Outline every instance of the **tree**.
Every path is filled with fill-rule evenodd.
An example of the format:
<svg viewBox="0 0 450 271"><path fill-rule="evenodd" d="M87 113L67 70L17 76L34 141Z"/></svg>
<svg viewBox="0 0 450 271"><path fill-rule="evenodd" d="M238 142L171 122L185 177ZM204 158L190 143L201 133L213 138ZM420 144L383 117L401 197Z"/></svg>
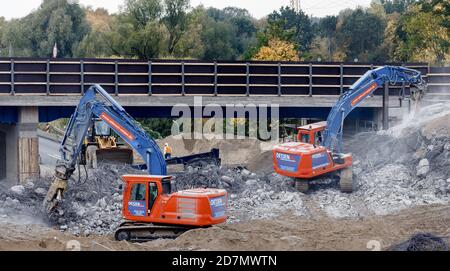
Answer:
<svg viewBox="0 0 450 271"><path fill-rule="evenodd" d="M307 15L301 11L297 13L296 11L288 7L282 7L279 11L275 11L269 15L267 20L268 24L266 32L267 41L273 38L278 38L295 44L298 50L303 51L308 51L313 35L311 22Z"/></svg>
<svg viewBox="0 0 450 271"><path fill-rule="evenodd" d="M162 25L157 21L151 21L147 22L144 28L136 29L136 26L130 21L128 16L118 15L112 24L112 31L106 35L106 40L114 55L148 60L153 58L157 58L164 54L164 50L167 37L167 32L163 25Z"/></svg>
<svg viewBox="0 0 450 271"><path fill-rule="evenodd" d="M89 31L89 25L87 24L85 14L79 5L76 3L65 0L44 0L40 7L22 20L19 22L22 24L29 41L28 45L33 53L34 56L45 57L51 56L53 48L56 42L59 57L72 57L74 50L78 44Z"/></svg>
<svg viewBox="0 0 450 271"><path fill-rule="evenodd" d="M256 27L253 19L247 10L231 7L220 9L212 8L204 9L201 5L192 11L198 19L192 20L198 25L193 29L198 29L200 32L201 39L196 41L199 46L203 50L203 54L200 58L207 60L215 60L219 59L224 60L232 60L242 58L248 47L256 41L255 37L256 33Z"/></svg>
<svg viewBox="0 0 450 271"><path fill-rule="evenodd" d="M268 46L264 46L260 48L259 52L253 57L253 60L278 61L300 61L296 50L294 44L284 41L277 39L273 39L268 42Z"/></svg>
<svg viewBox="0 0 450 271"><path fill-rule="evenodd" d="M146 60L159 57L165 54L164 45L167 40L167 30L160 21L163 14L163 7L159 0L126 0L124 11L111 19L110 23L111 31L105 34L105 42L109 47L114 55L119 56L143 59Z"/></svg>
<svg viewBox="0 0 450 271"><path fill-rule="evenodd" d="M161 4L160 0L125 0L125 9L124 11L128 16L132 24L137 28L142 28L146 26L148 22L154 21L160 18L162 14L163 8L162 4Z"/></svg>
<svg viewBox="0 0 450 271"><path fill-rule="evenodd" d="M5 44L5 41L3 40L3 36L5 33L5 29L6 31L7 24L4 17L0 17L0 56L7 56L8 47L8 43L7 40Z"/></svg>
<svg viewBox="0 0 450 271"><path fill-rule="evenodd" d="M356 58L362 61L371 61L370 56L378 47L382 43L384 35L385 24L383 20L377 16L360 8L354 11L349 15L344 17L339 28L339 34L337 37L339 45L347 49L346 50L347 60L351 61Z"/></svg>
<svg viewBox="0 0 450 271"><path fill-rule="evenodd" d="M113 21L113 17L110 15L106 9L100 8L93 10L92 8L88 8L84 10L86 14L86 19L89 24L90 28L90 32L86 34L75 51L75 56L80 57L109 57L114 55L111 49L108 45L107 39L107 35L111 30L111 22Z"/></svg>
<svg viewBox="0 0 450 271"><path fill-rule="evenodd" d="M450 54L450 37L449 28L445 27L445 20L443 16L437 16L432 11L428 12L422 11L421 6L417 5L410 10L406 15L401 18L396 30L396 40L395 40L397 47L394 53L395 60L406 61L429 61L427 62L442 64Z"/></svg>
<svg viewBox="0 0 450 271"><path fill-rule="evenodd" d="M173 55L175 47L180 40L185 31L186 27L187 19L186 11L190 5L190 0L164 0L165 15L163 19L163 22L167 29L169 34L168 43L168 54Z"/></svg>
<svg viewBox="0 0 450 271"><path fill-rule="evenodd" d="M12 21L10 26L4 38L10 41L16 56L21 56L48 57L52 55L52 50L56 42L58 50L58 57L72 57L77 46L89 30L89 26L86 21L84 12L78 4L73 2L69 2L66 0L44 0L38 9L22 19Z"/></svg>
<svg viewBox="0 0 450 271"><path fill-rule="evenodd" d="M220 21L219 22L215 21L211 18L209 18L204 26L204 29L202 33L202 39L205 49L203 59L206 60L232 60L237 59L239 55L234 46L234 40L236 37L232 26L226 22Z"/></svg>
<svg viewBox="0 0 450 271"><path fill-rule="evenodd" d="M328 16L320 20L319 24L319 28L320 34L321 36L326 38L328 43L327 45L328 49L328 57L329 61L332 61L333 53L334 53L333 42L334 37L335 39L336 33L337 17L335 16Z"/></svg>
<svg viewBox="0 0 450 271"><path fill-rule="evenodd" d="M398 13L402 13L406 12L409 7L418 2L416 1L418 0L380 0L380 3L383 7L386 13L387 14Z"/></svg>
<svg viewBox="0 0 450 271"><path fill-rule="evenodd" d="M183 58L192 58L199 59L203 58L205 50L205 46L202 40L202 33L206 24L205 22L208 18L204 8L201 6L195 8L189 13L187 15L186 29L180 40L175 46L173 54L175 56Z"/></svg>

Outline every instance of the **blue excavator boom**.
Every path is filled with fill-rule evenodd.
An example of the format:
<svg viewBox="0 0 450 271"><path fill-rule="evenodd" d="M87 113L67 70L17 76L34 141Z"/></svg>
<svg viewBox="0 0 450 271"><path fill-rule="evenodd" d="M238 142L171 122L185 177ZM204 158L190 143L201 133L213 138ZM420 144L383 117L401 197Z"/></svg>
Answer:
<svg viewBox="0 0 450 271"><path fill-rule="evenodd" d="M60 146L60 158L57 162L55 170L55 179L44 201L44 205L50 212L56 205L57 201L61 199L63 193L66 189L68 180L72 175L78 162L78 158L82 149L83 141L94 118L96 117L101 119L105 122L140 155L145 162L148 173L152 175L159 175L163 176L167 174L167 165L162 153L154 139L147 135L143 128L99 85L92 85L85 93L81 99L75 111L71 117L64 136Z"/></svg>
<svg viewBox="0 0 450 271"><path fill-rule="evenodd" d="M323 139L323 145L329 150L334 153L341 153L343 121L352 110L356 108L377 89L387 83L393 84L400 83L410 84L418 89L412 91L411 95L412 99L420 99L420 97L425 92L426 84L422 77L420 72L416 70L398 66L384 66L368 71L343 94L331 110L327 119L327 126L324 132Z"/></svg>

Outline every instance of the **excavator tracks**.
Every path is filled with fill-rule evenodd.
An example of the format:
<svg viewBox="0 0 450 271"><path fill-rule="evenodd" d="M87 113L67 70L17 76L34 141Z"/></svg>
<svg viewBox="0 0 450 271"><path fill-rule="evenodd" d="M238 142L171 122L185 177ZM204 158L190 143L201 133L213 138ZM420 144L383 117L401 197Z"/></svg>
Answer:
<svg viewBox="0 0 450 271"><path fill-rule="evenodd" d="M353 179L353 175L352 168L350 165L350 167L342 169L340 173L340 188L341 192L346 193L352 193L355 189L355 183Z"/></svg>
<svg viewBox="0 0 450 271"><path fill-rule="evenodd" d="M118 228L115 232L115 239L118 241L141 242L149 241L162 238L167 239L174 239L192 228L180 226L166 225L159 225L148 223L124 222Z"/></svg>

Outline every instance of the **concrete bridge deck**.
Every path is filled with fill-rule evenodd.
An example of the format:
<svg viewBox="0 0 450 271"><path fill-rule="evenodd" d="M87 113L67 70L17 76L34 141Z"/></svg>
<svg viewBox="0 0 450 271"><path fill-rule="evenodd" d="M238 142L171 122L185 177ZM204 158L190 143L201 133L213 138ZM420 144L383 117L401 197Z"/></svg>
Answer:
<svg viewBox="0 0 450 271"><path fill-rule="evenodd" d="M205 95L188 95L184 96L174 95L169 96L165 95L155 95L151 96L145 95L119 95L114 97L122 106L129 107L171 107L177 104L186 104L189 106L194 106L194 97L201 97L203 105L210 104L217 104L221 106L225 106L229 104L242 104L246 105L250 104L261 105L259 104L276 105L283 107L332 107L336 102L339 96L333 95L320 95L315 96L299 95L269 96L270 95L258 96L254 95L250 96L238 95L217 96ZM0 97L0 107L17 106L61 107L70 106L76 106L79 102L81 95L53 95L49 96L41 95L4 95ZM381 96L373 96L362 103L360 107L381 108L383 105ZM391 104L398 103L398 97L390 97Z"/></svg>

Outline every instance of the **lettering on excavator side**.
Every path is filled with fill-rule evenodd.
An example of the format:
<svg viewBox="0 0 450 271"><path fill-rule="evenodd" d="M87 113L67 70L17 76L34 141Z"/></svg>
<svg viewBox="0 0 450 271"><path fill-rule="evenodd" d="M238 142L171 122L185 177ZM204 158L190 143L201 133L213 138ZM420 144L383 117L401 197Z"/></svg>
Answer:
<svg viewBox="0 0 450 271"><path fill-rule="evenodd" d="M117 131L128 139L130 140L134 140L135 138L131 133L119 124L112 118L105 113L101 113L100 118L103 120L107 123Z"/></svg>
<svg viewBox="0 0 450 271"><path fill-rule="evenodd" d="M351 105L354 106L365 97L369 94L375 89L379 86L378 85L377 83L372 83L369 87L369 88L364 91L364 92L359 95L353 100L352 99Z"/></svg>
<svg viewBox="0 0 450 271"><path fill-rule="evenodd" d="M212 213L212 217L217 218L217 217L221 217L226 215L226 197L224 196L219 196L221 197L211 198L209 199Z"/></svg>
<svg viewBox="0 0 450 271"><path fill-rule="evenodd" d="M145 216L146 212L146 205L145 201L129 201L128 204L128 211L134 216Z"/></svg>
<svg viewBox="0 0 450 271"><path fill-rule="evenodd" d="M312 155L312 165L313 169L318 169L316 168L324 167L329 165L328 156L326 152L322 152L320 153L319 153Z"/></svg>
<svg viewBox="0 0 450 271"><path fill-rule="evenodd" d="M290 172L295 172L299 169L298 168L301 158L301 156L297 155L282 153L278 153L277 151L276 156L276 158L278 166L281 170L292 171Z"/></svg>

